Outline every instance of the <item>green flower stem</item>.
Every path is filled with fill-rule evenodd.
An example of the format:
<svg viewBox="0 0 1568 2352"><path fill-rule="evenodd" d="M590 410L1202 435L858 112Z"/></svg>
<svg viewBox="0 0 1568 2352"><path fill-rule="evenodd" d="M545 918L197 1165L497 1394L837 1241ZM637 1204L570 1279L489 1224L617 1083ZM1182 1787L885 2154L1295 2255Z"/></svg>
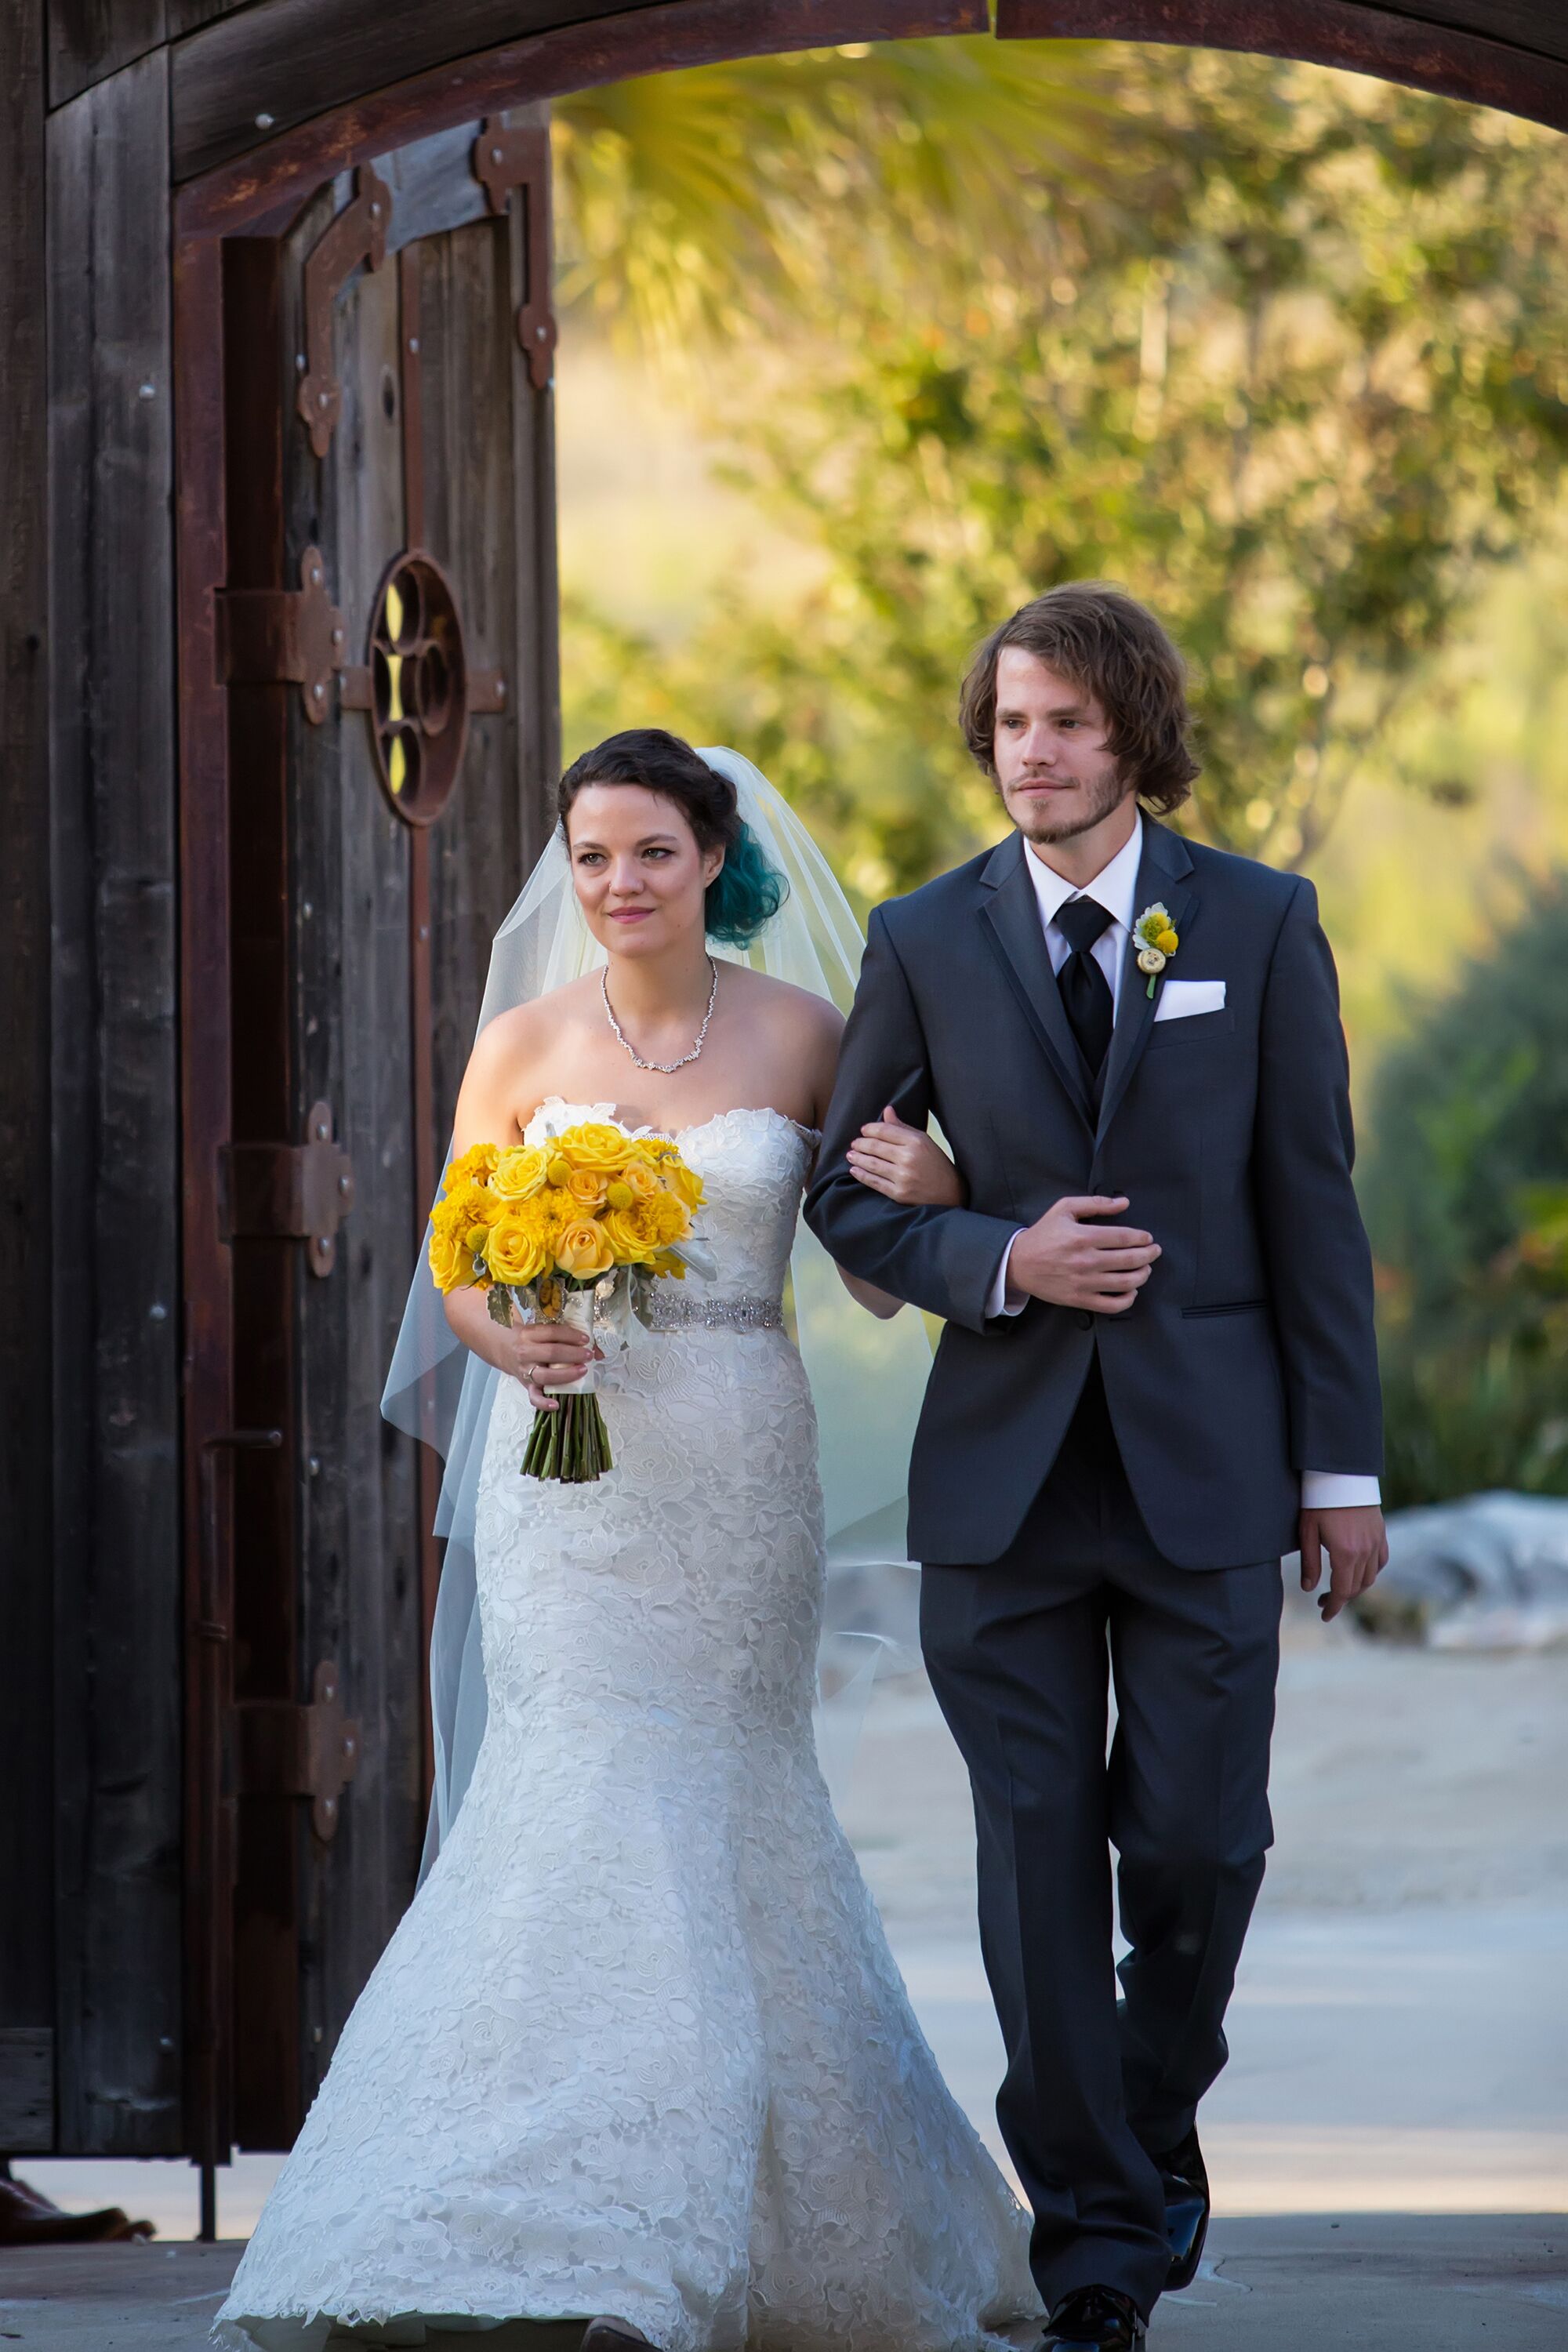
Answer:
<svg viewBox="0 0 1568 2352"><path fill-rule="evenodd" d="M555 1411L539 1410L521 1465L524 1475L562 1483L593 1483L614 1465L606 1426L596 1393L563 1395Z"/></svg>

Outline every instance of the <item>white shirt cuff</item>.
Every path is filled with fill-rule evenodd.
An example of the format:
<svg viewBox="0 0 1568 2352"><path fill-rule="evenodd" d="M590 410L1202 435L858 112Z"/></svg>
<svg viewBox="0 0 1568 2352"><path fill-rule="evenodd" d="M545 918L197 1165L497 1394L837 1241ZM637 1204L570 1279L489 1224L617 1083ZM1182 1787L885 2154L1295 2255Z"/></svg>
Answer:
<svg viewBox="0 0 1568 2352"><path fill-rule="evenodd" d="M1021 1299L1015 1304L1009 1304L1005 1297L1007 1271L1014 1244L1025 1228L1018 1228L1011 1238L995 1275L986 1301L985 1313L987 1318L1002 1316L1014 1317L1021 1313L1027 1303L1027 1299Z"/></svg>
<svg viewBox="0 0 1568 2352"><path fill-rule="evenodd" d="M1381 1500L1380 1482L1376 1476L1359 1474L1339 1474L1308 1471L1301 1473L1301 1508L1309 1510L1380 1506Z"/></svg>

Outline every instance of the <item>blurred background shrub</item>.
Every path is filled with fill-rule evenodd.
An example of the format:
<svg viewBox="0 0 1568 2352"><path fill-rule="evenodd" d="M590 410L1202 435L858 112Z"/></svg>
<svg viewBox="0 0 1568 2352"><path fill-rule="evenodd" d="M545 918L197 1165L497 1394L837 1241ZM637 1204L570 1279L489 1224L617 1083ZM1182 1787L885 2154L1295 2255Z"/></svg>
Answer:
<svg viewBox="0 0 1568 2352"><path fill-rule="evenodd" d="M1370 1099L1370 1143L1360 1185L1379 1270L1380 1331L1388 1424L1387 1501L1395 1507L1497 1488L1568 1495L1568 885L1561 875L1536 887L1530 906L1483 954L1467 961L1455 986L1384 1059Z"/></svg>

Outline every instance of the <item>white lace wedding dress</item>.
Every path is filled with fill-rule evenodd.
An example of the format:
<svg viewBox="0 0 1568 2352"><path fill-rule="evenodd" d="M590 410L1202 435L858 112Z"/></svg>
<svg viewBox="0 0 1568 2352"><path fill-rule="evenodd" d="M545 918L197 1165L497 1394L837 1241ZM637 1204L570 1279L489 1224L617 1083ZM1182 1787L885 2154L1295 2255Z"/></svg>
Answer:
<svg viewBox="0 0 1568 2352"><path fill-rule="evenodd" d="M1027 2267L1027 2220L941 2081L818 1772L811 1721L821 1588L821 1515L813 1406L799 1356L775 1318L812 1140L775 1111L731 1110L682 1134L683 1151L707 1188L700 1230L719 1260L715 1280L661 1286L676 1312L732 1318L636 1336L604 1381L616 1468L597 1485L563 1487L520 1475L531 1410L520 1384L501 1383L481 1475L476 1545L489 1719L473 1780L449 1838L364 1990L242 2261L216 2332L225 2345L311 2352L351 2332L401 2346L519 2316L618 2315L670 2352L974 2352L999 2325L1040 2309ZM607 1107L550 1103L529 1132L605 1115Z"/></svg>

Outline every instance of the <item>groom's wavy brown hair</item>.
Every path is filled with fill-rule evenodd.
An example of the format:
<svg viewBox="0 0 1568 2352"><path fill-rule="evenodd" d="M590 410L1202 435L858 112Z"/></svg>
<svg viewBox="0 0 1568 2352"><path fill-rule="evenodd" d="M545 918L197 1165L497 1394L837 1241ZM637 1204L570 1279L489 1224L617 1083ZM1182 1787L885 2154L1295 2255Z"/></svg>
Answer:
<svg viewBox="0 0 1568 2352"><path fill-rule="evenodd" d="M1168 814L1187 800L1201 766L1193 754L1184 664L1173 641L1152 614L1125 592L1104 583L1079 583L1055 587L1028 603L991 633L974 655L961 690L960 722L972 755L983 771L994 778L997 667L1004 649L1017 646L1095 698L1110 721L1108 742L1123 775L1131 777L1139 801L1156 814Z"/></svg>

